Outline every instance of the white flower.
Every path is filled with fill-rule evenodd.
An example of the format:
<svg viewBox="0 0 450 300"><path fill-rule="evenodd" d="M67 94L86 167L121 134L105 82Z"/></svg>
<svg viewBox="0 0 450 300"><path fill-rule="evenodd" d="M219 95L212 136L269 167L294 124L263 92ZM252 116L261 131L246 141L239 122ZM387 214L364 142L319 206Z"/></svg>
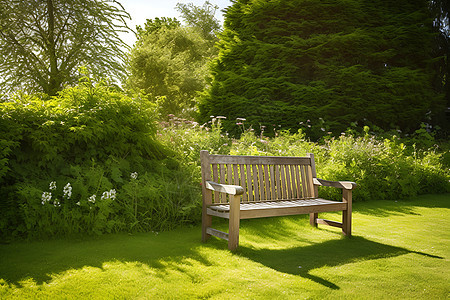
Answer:
<svg viewBox="0 0 450 300"><path fill-rule="evenodd" d="M68 198L69 200L72 194L72 188L70 184L71 183L67 183L67 184L64 188L63 190L64 194L64 196Z"/></svg>
<svg viewBox="0 0 450 300"><path fill-rule="evenodd" d="M56 189L56 183L57 182L53 181L51 183L50 181L49 189L52 190Z"/></svg>
<svg viewBox="0 0 450 300"><path fill-rule="evenodd" d="M52 196L51 192L43 192L42 196L41 197L42 202L40 203L43 205L51 200Z"/></svg>
<svg viewBox="0 0 450 300"><path fill-rule="evenodd" d="M115 189L111 189L109 193L110 197L111 200L115 200L116 196L116 191Z"/></svg>
<svg viewBox="0 0 450 300"><path fill-rule="evenodd" d="M130 174L130 177L133 179L137 179L138 173L136 172L134 172Z"/></svg>
<svg viewBox="0 0 450 300"><path fill-rule="evenodd" d="M96 199L96 195L95 194L93 195L92 196L88 198L88 201L92 203L95 203Z"/></svg>
<svg viewBox="0 0 450 300"><path fill-rule="evenodd" d="M114 200L115 200L116 196L116 190L114 189L109 190L111 191L105 191L102 195L101 200L109 199Z"/></svg>
<svg viewBox="0 0 450 300"><path fill-rule="evenodd" d="M80 201L75 204L79 206L81 205Z"/></svg>
<svg viewBox="0 0 450 300"><path fill-rule="evenodd" d="M109 194L108 191L106 191L102 194L101 199L102 200L104 200L109 198Z"/></svg>

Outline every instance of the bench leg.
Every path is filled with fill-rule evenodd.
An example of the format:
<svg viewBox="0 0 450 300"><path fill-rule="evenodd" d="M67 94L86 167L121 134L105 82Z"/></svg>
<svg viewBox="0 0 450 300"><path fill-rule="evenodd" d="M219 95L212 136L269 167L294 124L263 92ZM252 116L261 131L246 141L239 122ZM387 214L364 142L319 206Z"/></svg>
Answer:
<svg viewBox="0 0 450 300"><path fill-rule="evenodd" d="M342 228L343 234L350 237L351 235L352 212L352 192L353 191L344 189L343 192L343 202L347 202L347 210L343 210L342 223Z"/></svg>
<svg viewBox="0 0 450 300"><path fill-rule="evenodd" d="M239 242L239 236L240 214L240 196L238 195L230 195L230 203L229 222L228 245L228 249L233 251L237 249Z"/></svg>
<svg viewBox="0 0 450 300"><path fill-rule="evenodd" d="M310 213L310 225L316 227L317 227L317 223L318 213Z"/></svg>
<svg viewBox="0 0 450 300"><path fill-rule="evenodd" d="M202 212L202 242L206 242L211 236L211 235L207 233L207 228L212 226L212 216L208 215L207 216L206 206L204 206Z"/></svg>

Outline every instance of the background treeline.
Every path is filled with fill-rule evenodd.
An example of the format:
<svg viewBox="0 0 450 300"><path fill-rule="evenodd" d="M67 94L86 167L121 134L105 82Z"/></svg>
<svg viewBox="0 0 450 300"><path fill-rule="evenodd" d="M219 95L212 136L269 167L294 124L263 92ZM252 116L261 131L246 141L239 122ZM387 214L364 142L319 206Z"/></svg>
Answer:
<svg viewBox="0 0 450 300"><path fill-rule="evenodd" d="M437 45L437 33L432 21L437 19L430 12L430 2L425 0L397 1L336 0L332 1L291 0L287 1L238 0L227 11L224 29L219 45L219 55L213 62L211 68L211 87L206 90L200 101L200 118L203 123L212 115L224 115L230 120L224 123L224 128L231 132L234 119L244 116L256 130L261 125L269 127L276 123L286 129L298 130L307 120L338 135L353 123L387 130L396 129L410 134L424 122L446 126L444 88L446 77L441 74L443 65L447 64L442 49L448 49L448 34L445 44ZM307 133L316 140L321 133L308 128Z"/></svg>
<svg viewBox="0 0 450 300"><path fill-rule="evenodd" d="M320 178L356 181L355 201L407 198L418 194L450 192L450 158L446 139L447 121L443 115L448 84L448 5L438 1L371 1L237 0L227 9L223 32L214 15L217 7L208 2L198 7L191 4L177 4L183 23L174 18L156 18L137 28L137 43L125 51L116 32L126 29L125 19L129 16L116 1L113 7L104 0L44 1L13 1L10 6L0 2L0 52L6 59L0 63L2 75L0 102L0 235L2 239L14 237L44 238L72 234L98 234L121 231L166 230L182 224L194 224L200 220L201 197L199 151L204 149L214 153L241 155L304 155L308 152L315 152ZM322 195L337 199L339 195L325 189ZM88 34L97 26L101 27L100 35ZM26 30L17 25L19 18Z"/></svg>

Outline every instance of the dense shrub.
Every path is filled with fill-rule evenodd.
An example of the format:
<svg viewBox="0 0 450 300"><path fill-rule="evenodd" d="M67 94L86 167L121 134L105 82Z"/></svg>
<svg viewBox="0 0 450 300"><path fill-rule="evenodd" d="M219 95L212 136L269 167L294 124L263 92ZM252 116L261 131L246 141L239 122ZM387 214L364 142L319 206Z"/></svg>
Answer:
<svg viewBox="0 0 450 300"><path fill-rule="evenodd" d="M0 143L2 147L0 153L0 228L2 235L35 236L39 237L77 233L98 233L128 230L159 230L171 228L181 223L198 219L197 205L199 196L199 187L192 184L189 174L172 157L174 153L164 147L155 139L156 131L153 106L137 97L133 99L125 96L115 88L105 83L94 83L87 77L78 86L64 89L57 97L49 98L45 96L17 94L0 102Z"/></svg>

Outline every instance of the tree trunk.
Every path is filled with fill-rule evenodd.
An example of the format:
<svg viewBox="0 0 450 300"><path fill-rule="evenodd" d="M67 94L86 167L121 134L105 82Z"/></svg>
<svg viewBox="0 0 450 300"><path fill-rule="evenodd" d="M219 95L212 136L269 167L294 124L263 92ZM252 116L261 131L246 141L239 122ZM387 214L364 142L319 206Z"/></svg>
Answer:
<svg viewBox="0 0 450 300"><path fill-rule="evenodd" d="M47 0L48 10L48 40L47 45L50 64L50 69L48 86L47 91L45 91L48 95L53 96L61 89L61 85L59 77L59 72L57 63L57 59L55 47L55 40L54 29L55 25L54 12L54 5L53 0Z"/></svg>

